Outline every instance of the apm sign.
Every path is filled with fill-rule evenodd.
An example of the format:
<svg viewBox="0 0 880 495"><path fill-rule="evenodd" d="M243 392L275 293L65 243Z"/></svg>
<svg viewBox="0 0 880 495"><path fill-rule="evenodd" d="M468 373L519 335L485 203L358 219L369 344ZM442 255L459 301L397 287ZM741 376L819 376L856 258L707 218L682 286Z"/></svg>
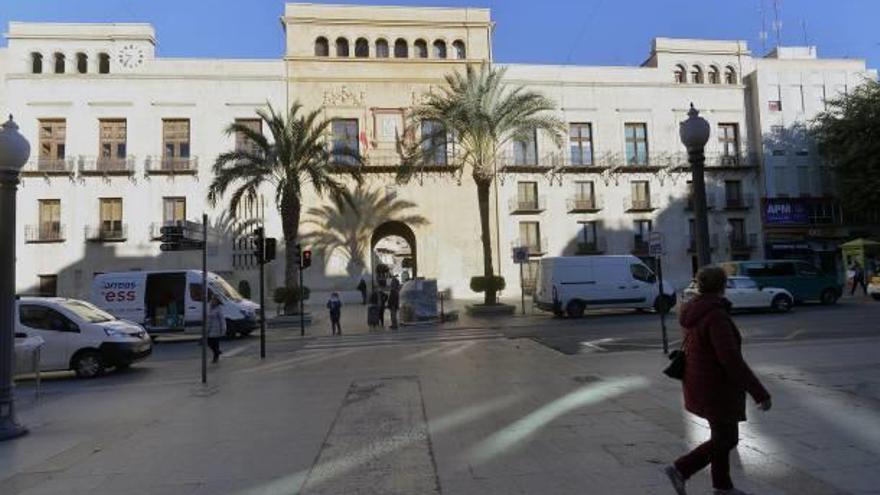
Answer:
<svg viewBox="0 0 880 495"><path fill-rule="evenodd" d="M767 199L764 208L764 218L766 224L805 224L809 223L809 212L807 204L802 202L790 199Z"/></svg>

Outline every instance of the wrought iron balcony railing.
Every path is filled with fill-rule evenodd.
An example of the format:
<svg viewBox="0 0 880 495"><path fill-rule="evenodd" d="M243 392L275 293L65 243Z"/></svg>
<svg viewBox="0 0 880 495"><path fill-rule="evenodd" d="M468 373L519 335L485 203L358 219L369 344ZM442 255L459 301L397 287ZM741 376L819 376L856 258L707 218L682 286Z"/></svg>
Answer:
<svg viewBox="0 0 880 495"><path fill-rule="evenodd" d="M65 239L65 229L64 225L56 222L48 222L40 224L25 226L25 243L44 243L63 242Z"/></svg>
<svg viewBox="0 0 880 495"><path fill-rule="evenodd" d="M107 225L87 226L85 229L85 237L88 242L119 242L127 240L127 224L117 224L113 225Z"/></svg>

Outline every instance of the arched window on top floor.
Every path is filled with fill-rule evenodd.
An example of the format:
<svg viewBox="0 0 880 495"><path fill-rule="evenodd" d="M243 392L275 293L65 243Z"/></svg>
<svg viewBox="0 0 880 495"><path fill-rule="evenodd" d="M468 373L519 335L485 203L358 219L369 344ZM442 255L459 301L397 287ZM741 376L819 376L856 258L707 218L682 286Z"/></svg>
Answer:
<svg viewBox="0 0 880 495"><path fill-rule="evenodd" d="M457 40L453 42L453 46L455 58L461 60L466 59L466 50L464 42L461 40Z"/></svg>
<svg viewBox="0 0 880 495"><path fill-rule="evenodd" d="M32 69L32 73L39 74L43 72L43 57L40 53L34 52L31 55Z"/></svg>
<svg viewBox="0 0 880 495"><path fill-rule="evenodd" d="M88 72L88 56L84 53L77 53L76 57L77 65L77 70L79 74L84 74Z"/></svg>
<svg viewBox="0 0 880 495"><path fill-rule="evenodd" d="M65 73L65 55L61 53L54 53L54 72L57 74L61 74Z"/></svg>
<svg viewBox="0 0 880 495"><path fill-rule="evenodd" d="M104 74L110 73L110 56L106 53L99 53L99 73Z"/></svg>
<svg viewBox="0 0 880 495"><path fill-rule="evenodd" d="M702 69L698 66L694 64L691 68L690 76L691 74L691 82L695 84L701 84L704 82L703 73Z"/></svg>
<svg viewBox="0 0 880 495"><path fill-rule="evenodd" d="M710 66L708 73L708 82L711 84L720 84L720 72L718 67L713 65L714 66Z"/></svg>
<svg viewBox="0 0 880 495"><path fill-rule="evenodd" d="M406 40L402 38L398 38L395 42L394 47L394 58L408 58L408 44Z"/></svg>
<svg viewBox="0 0 880 495"><path fill-rule="evenodd" d="M414 54L415 58L428 58L428 53L427 42L422 39L417 39L414 44Z"/></svg>
<svg viewBox="0 0 880 495"><path fill-rule="evenodd" d="M369 57L369 43L367 39L363 38L358 38L355 43L355 57L360 58L365 58Z"/></svg>
<svg viewBox="0 0 880 495"><path fill-rule="evenodd" d="M433 44L433 57L439 59L443 59L447 58L447 47L445 41L441 40L435 40Z"/></svg>
<svg viewBox="0 0 880 495"><path fill-rule="evenodd" d="M686 71L683 65L676 65L674 72L674 79L675 83L682 84L686 83Z"/></svg>
<svg viewBox="0 0 880 495"><path fill-rule="evenodd" d="M325 37L321 36L321 37L316 38L314 48L314 56L325 57L329 56L329 40Z"/></svg>
<svg viewBox="0 0 880 495"><path fill-rule="evenodd" d="M737 76L736 71L733 67L729 66L725 68L724 78L725 84L737 84Z"/></svg>
<svg viewBox="0 0 880 495"><path fill-rule="evenodd" d="M376 41L375 46L375 56L378 58L389 58L389 45L387 40L381 38Z"/></svg>
<svg viewBox="0 0 880 495"><path fill-rule="evenodd" d="M349 47L349 43L347 39L343 37L337 38L335 43L336 47L336 57L349 57L350 55Z"/></svg>

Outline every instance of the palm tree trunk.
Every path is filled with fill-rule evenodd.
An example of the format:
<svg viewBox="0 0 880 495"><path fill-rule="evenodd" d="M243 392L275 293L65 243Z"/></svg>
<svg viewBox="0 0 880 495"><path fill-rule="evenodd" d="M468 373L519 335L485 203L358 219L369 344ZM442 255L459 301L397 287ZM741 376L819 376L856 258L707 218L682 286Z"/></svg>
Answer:
<svg viewBox="0 0 880 495"><path fill-rule="evenodd" d="M294 193L284 193L281 202L280 213L284 238L285 256L285 286L289 289L300 289L299 284L299 264L296 258L296 245L298 242L298 232L300 220L301 205ZM285 313L288 314L298 309L298 305L289 303L285 303Z"/></svg>
<svg viewBox="0 0 880 495"><path fill-rule="evenodd" d="M482 248L483 248L484 276L487 281L487 289L484 294L484 303L488 305L497 303L496 291L492 282L494 275L494 270L492 258L492 244L490 224L490 214L489 209L491 180L479 179L475 178L477 188L480 219Z"/></svg>

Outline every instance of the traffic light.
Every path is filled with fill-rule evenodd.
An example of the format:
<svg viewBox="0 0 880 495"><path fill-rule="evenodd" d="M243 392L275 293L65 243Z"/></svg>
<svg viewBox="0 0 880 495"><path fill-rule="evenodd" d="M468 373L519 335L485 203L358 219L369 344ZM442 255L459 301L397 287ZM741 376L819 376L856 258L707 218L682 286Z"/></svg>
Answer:
<svg viewBox="0 0 880 495"><path fill-rule="evenodd" d="M311 263L312 251L310 250L306 250L302 251L301 259L301 263L300 265L302 269L306 269L306 268L310 267Z"/></svg>
<svg viewBox="0 0 880 495"><path fill-rule="evenodd" d="M254 249L254 254L258 262L259 263L263 263L264 255L264 229L261 227L254 229L253 237Z"/></svg>
<svg viewBox="0 0 880 495"><path fill-rule="evenodd" d="M266 263L273 261L276 257L277 238L265 238L264 245L264 258Z"/></svg>
<svg viewBox="0 0 880 495"><path fill-rule="evenodd" d="M302 267L302 253L301 246L298 242L294 247L294 261L298 266Z"/></svg>

